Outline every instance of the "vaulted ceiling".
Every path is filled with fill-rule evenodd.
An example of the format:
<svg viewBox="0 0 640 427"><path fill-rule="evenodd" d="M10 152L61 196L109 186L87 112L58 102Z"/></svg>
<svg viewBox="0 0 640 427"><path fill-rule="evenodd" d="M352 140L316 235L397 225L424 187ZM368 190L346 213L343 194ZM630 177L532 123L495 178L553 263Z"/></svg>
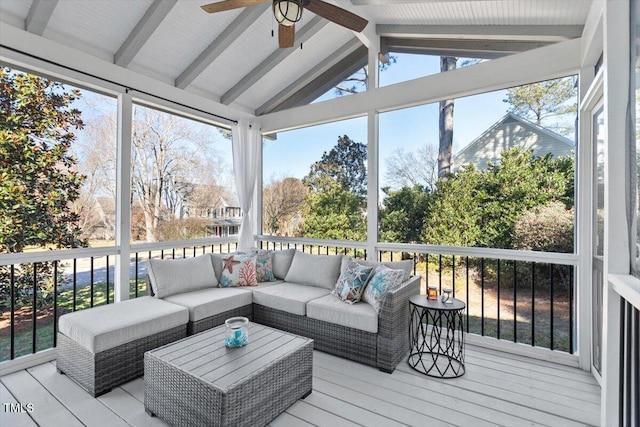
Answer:
<svg viewBox="0 0 640 427"><path fill-rule="evenodd" d="M0 44L2 44L2 27L11 26L73 48L108 62L231 107L258 115L309 103L367 63L369 41L379 38L382 52L414 52L439 55L444 54L470 57L493 58L580 36L593 0L331 0L327 1L370 20L366 30L357 34L306 11L296 29L296 43L293 48L278 49L277 28L269 3L213 14L206 13L199 7L215 0L1 0L0 5Z"/></svg>

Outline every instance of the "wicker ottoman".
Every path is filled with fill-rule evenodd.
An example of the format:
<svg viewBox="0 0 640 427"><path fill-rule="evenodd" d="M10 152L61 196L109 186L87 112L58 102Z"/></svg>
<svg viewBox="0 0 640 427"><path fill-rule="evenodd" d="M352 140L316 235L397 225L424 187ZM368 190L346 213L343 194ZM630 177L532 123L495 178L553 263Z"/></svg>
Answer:
<svg viewBox="0 0 640 427"><path fill-rule="evenodd" d="M66 314L60 317L57 338L57 371L69 376L94 397L109 391L114 387L141 376L143 372L145 352L185 337L187 332L188 310L183 307L150 297L139 298L92 308Z"/></svg>
<svg viewBox="0 0 640 427"><path fill-rule="evenodd" d="M297 400L310 394L312 389L313 340L257 324L249 323L249 344L241 348L227 349L224 344L225 327L221 326L145 353L145 408L148 413L159 417L174 426L257 426L266 425Z"/></svg>

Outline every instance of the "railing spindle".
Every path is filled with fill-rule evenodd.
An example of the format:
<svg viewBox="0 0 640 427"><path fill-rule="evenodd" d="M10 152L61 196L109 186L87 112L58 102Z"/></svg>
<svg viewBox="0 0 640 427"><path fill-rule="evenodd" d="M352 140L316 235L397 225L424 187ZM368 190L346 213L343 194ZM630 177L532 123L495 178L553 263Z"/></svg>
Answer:
<svg viewBox="0 0 640 427"><path fill-rule="evenodd" d="M33 324L32 333L32 353L36 353L37 342L37 267L38 263L33 263L33 290L32 313L32 320Z"/></svg>
<svg viewBox="0 0 640 427"><path fill-rule="evenodd" d="M553 264L549 264L549 271L550 293L550 350L554 350L554 297L553 274Z"/></svg>
<svg viewBox="0 0 640 427"><path fill-rule="evenodd" d="M514 260L513 263L513 329L514 333L513 340L515 344L517 341L517 261Z"/></svg>
<svg viewBox="0 0 640 427"><path fill-rule="evenodd" d="M57 305L58 283L58 260L54 261L53 294L53 347L57 347Z"/></svg>
<svg viewBox="0 0 640 427"><path fill-rule="evenodd" d="M500 292L501 282L501 262L498 258L497 263L497 339L501 339L501 322L500 318L501 298Z"/></svg>
<svg viewBox="0 0 640 427"><path fill-rule="evenodd" d="M90 257L90 307L94 307L94 257Z"/></svg>
<svg viewBox="0 0 640 427"><path fill-rule="evenodd" d="M484 331L485 309L485 268L484 269L485 261L484 256L481 260L481 335L483 336L485 335Z"/></svg>
<svg viewBox="0 0 640 427"><path fill-rule="evenodd" d="M74 258L73 261L73 311L75 312L77 308L77 258Z"/></svg>
<svg viewBox="0 0 640 427"><path fill-rule="evenodd" d="M574 317L573 313L574 305L574 292L573 288L574 268L571 266L569 266L569 353L572 354L574 353Z"/></svg>
<svg viewBox="0 0 640 427"><path fill-rule="evenodd" d="M134 292L135 298L138 298L139 277L139 254L137 251L135 254L135 261L134 284L135 282L134 288Z"/></svg>
<svg viewBox="0 0 640 427"><path fill-rule="evenodd" d="M10 270L10 305L11 309L10 318L10 358L12 361L15 357L15 265L11 263Z"/></svg>
<svg viewBox="0 0 640 427"><path fill-rule="evenodd" d="M535 346L535 262L532 262L531 281L531 346Z"/></svg>

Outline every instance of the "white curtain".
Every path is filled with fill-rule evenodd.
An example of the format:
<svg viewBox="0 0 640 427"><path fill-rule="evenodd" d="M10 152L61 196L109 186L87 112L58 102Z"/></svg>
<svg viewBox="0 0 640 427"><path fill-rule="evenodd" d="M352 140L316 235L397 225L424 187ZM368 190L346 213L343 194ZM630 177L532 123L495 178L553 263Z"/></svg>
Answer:
<svg viewBox="0 0 640 427"><path fill-rule="evenodd" d="M254 242L251 217L250 212L252 204L253 195L257 180L257 168L262 140L260 132L260 126L255 123L250 123L246 121L239 121L232 129L233 165L235 182L241 209L243 213L238 242L238 250L247 250L255 246Z"/></svg>

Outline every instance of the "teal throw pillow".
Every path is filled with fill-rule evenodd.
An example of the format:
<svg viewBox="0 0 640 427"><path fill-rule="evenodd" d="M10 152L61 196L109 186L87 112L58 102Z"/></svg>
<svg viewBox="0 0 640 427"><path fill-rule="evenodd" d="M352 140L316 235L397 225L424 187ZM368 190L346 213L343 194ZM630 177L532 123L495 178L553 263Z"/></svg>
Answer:
<svg viewBox="0 0 640 427"><path fill-rule="evenodd" d="M276 280L273 270L273 251L267 250L257 250L256 252L257 256L256 261L256 273L258 282L268 282Z"/></svg>
<svg viewBox="0 0 640 427"><path fill-rule="evenodd" d="M367 285L363 294L362 300L371 304L378 313L381 309L388 292L396 288L402 284L404 272L401 270L395 270L379 264L375 269L372 276Z"/></svg>

